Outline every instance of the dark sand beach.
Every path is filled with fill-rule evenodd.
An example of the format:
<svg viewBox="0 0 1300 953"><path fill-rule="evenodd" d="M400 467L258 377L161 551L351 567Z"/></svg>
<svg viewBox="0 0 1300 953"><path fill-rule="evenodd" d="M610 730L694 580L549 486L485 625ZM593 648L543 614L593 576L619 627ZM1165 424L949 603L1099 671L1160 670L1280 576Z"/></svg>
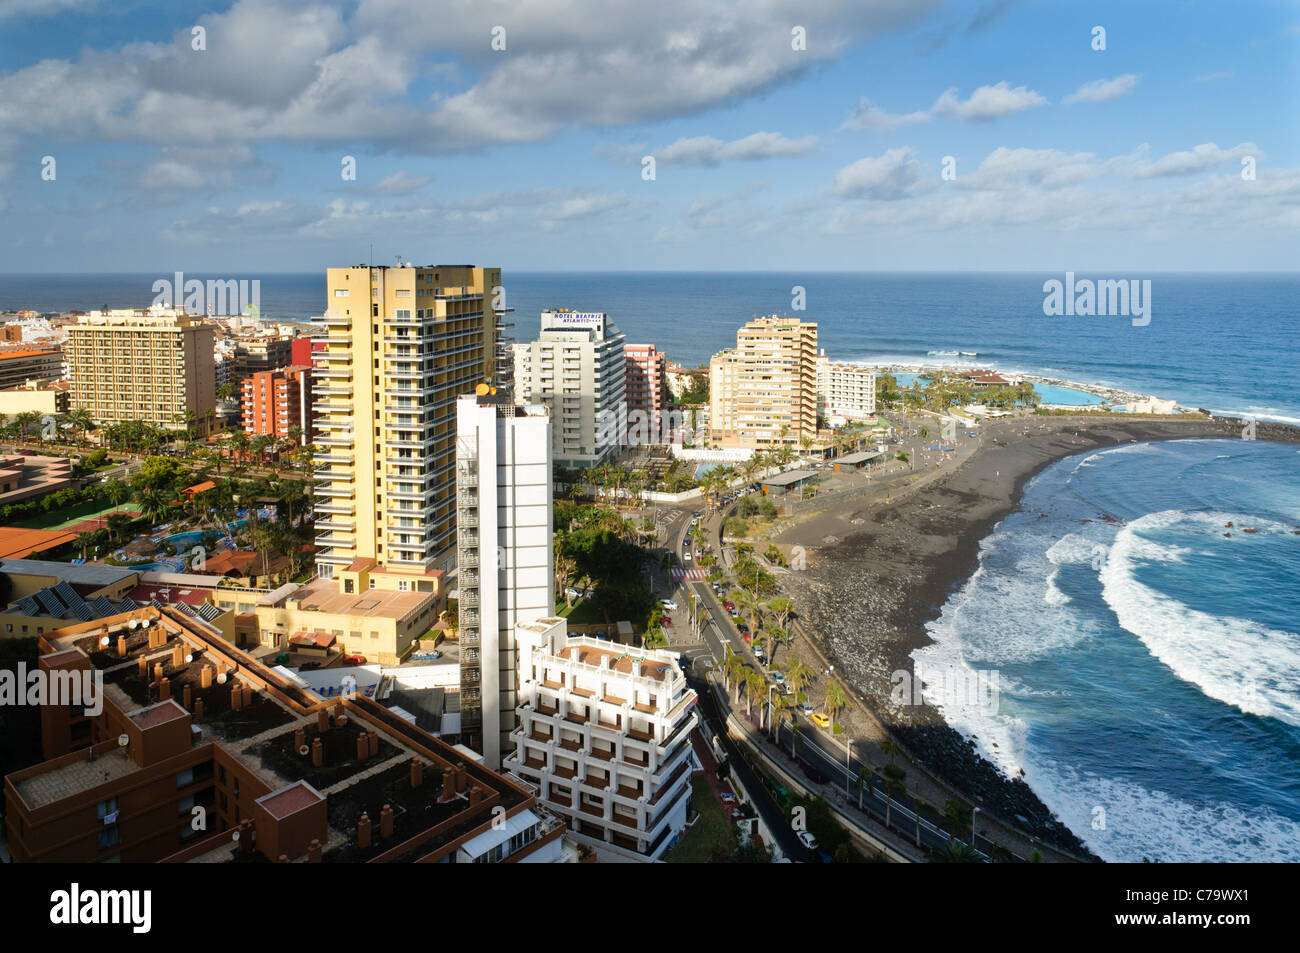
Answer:
<svg viewBox="0 0 1300 953"><path fill-rule="evenodd" d="M780 583L794 601L804 629L894 736L931 772L990 812L1051 844L1086 857L1082 843L1054 819L1032 790L1033 778L1007 779L928 706L896 706L890 703L891 672L912 670L911 652L929 642L925 627L977 567L980 542L1018 504L1024 484L1047 465L1064 457L1136 441L1241 436L1241 422L1232 420L1081 417L1029 417L986 424L978 448L952 469L896 477L801 517L777 538L781 545L802 545L808 553L808 570L781 575ZM1300 429L1260 423L1256 439L1300 442Z"/></svg>

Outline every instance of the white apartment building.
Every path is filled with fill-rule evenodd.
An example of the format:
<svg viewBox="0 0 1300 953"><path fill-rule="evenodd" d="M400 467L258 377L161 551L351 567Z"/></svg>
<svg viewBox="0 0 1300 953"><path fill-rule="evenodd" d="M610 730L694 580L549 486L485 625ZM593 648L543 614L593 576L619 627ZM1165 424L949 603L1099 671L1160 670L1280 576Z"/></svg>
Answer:
<svg viewBox="0 0 1300 953"><path fill-rule="evenodd" d="M509 359L513 365L513 394L515 403L528 403L531 384L530 362L531 346L530 342L513 342L509 345L510 355Z"/></svg>
<svg viewBox="0 0 1300 953"><path fill-rule="evenodd" d="M571 835L650 860L659 859L684 825L695 758L689 738L698 721L696 692L688 686L673 651L638 649L589 637L568 636L564 619L547 618L515 626L519 657L518 725L512 734L513 750L504 767L539 788L538 802L566 818Z"/></svg>
<svg viewBox="0 0 1300 953"><path fill-rule="evenodd" d="M816 376L818 416L830 421L834 416L849 419L862 419L874 416L876 411L876 374L872 369L857 365L831 362L823 351L816 359Z"/></svg>
<svg viewBox="0 0 1300 953"><path fill-rule="evenodd" d="M622 425L626 418L624 336L605 313L550 310L542 312L539 338L530 344L528 401L545 403L551 408L553 458L556 465L570 468L596 466L618 452Z"/></svg>
<svg viewBox="0 0 1300 953"><path fill-rule="evenodd" d="M459 599L462 741L481 752L487 766L500 769L503 747L515 726L517 679L514 634L515 624L554 615L552 485L550 418L546 406L493 403L481 396L464 396L456 404L457 555Z"/></svg>

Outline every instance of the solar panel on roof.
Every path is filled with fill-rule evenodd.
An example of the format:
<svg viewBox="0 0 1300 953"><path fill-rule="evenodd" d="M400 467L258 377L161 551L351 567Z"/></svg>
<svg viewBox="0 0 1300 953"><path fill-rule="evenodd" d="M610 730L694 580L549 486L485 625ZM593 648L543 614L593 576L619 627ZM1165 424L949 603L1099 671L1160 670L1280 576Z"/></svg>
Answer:
<svg viewBox="0 0 1300 953"><path fill-rule="evenodd" d="M23 614L32 616L40 614L40 608L34 599L29 595L18 601L18 606Z"/></svg>
<svg viewBox="0 0 1300 953"><path fill-rule="evenodd" d="M67 610L67 608L50 589L46 588L38 591L34 596L50 615L56 617L61 617Z"/></svg>
<svg viewBox="0 0 1300 953"><path fill-rule="evenodd" d="M72 606L71 610L77 617L83 621L90 621L95 618L95 612L85 603L83 602L78 605Z"/></svg>
<svg viewBox="0 0 1300 953"><path fill-rule="evenodd" d="M213 604L205 603L199 607L198 611L201 618L207 621L213 621L222 614L222 610Z"/></svg>
<svg viewBox="0 0 1300 953"><path fill-rule="evenodd" d="M119 610L110 600L103 596L99 596L90 601L88 604L97 617L102 617L117 614Z"/></svg>
<svg viewBox="0 0 1300 953"><path fill-rule="evenodd" d="M76 611L77 607L84 604L84 600L80 595L65 579L53 587L53 592L70 608Z"/></svg>

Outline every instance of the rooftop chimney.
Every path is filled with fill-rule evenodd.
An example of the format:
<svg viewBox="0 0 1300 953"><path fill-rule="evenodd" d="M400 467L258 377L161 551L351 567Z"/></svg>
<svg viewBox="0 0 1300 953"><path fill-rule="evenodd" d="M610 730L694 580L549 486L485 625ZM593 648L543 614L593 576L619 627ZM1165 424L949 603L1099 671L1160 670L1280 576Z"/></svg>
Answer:
<svg viewBox="0 0 1300 953"><path fill-rule="evenodd" d="M371 823L367 814L363 812L358 822L357 831L357 837L358 847L362 849L368 848L371 843Z"/></svg>

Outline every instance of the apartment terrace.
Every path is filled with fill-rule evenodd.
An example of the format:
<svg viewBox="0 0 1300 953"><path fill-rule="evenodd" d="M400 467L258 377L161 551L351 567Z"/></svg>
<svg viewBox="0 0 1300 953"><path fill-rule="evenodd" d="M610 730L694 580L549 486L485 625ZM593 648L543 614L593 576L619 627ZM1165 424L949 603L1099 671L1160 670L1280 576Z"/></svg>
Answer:
<svg viewBox="0 0 1300 953"><path fill-rule="evenodd" d="M455 750L368 699L325 703L227 643L205 625L171 608L150 608L64 629L41 638L43 657L74 667L85 658L118 680L107 691L99 743L65 754L8 777L11 844L15 829L45 835L62 827L87 798L93 803L168 777L168 772L193 771L189 786L166 784L157 806L190 796L207 805L220 797L221 828L161 858L173 862L245 862L269 855L329 862L442 860L468 838L492 829L493 807L504 807L508 816L533 806L532 798L523 786L473 763L466 765ZM262 812L226 814L225 798L232 782L237 800L242 779L245 798L256 798ZM121 673L140 674L145 698L163 700L139 706L122 687ZM149 813L127 799L125 847L140 850L129 828ZM68 836L89 837L92 854L97 823L74 821ZM118 725L134 725L130 757L117 748ZM249 834L233 845L227 819ZM36 839L30 857L39 859L47 839ZM324 798L319 819L312 820L312 808ZM140 783L129 778L142 771Z"/></svg>

